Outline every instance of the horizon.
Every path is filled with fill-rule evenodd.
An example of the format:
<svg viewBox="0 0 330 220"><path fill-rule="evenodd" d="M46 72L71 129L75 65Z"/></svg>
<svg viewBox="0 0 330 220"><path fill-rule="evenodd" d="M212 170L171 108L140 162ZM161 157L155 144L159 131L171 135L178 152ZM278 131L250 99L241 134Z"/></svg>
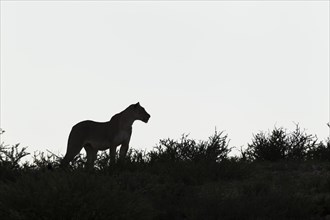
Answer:
<svg viewBox="0 0 330 220"><path fill-rule="evenodd" d="M0 136L2 142L11 145L19 143L30 151L48 151L65 155L67 139L72 126L83 120L108 121L114 114L139 101L152 117L147 124L134 122L130 148L151 150L161 139L170 138L177 140L183 133L196 140L205 140L217 130L225 132L230 140L230 146L246 148L256 133L271 130L276 126L293 132L296 123L309 134L317 135L320 141L330 137L330 129L327 125L330 121L329 82L329 2L135 2L19 2L1 1L1 91L0 128L7 131Z"/></svg>

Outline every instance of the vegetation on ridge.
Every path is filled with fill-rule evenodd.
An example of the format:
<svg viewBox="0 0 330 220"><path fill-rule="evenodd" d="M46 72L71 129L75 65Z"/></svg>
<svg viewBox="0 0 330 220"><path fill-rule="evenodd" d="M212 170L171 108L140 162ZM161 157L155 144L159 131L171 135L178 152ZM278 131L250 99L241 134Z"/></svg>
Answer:
<svg viewBox="0 0 330 220"><path fill-rule="evenodd" d="M100 152L93 171L84 170L85 159L81 154L76 157L70 168L65 170L58 168L60 157L51 153L35 153L32 157L32 161L21 163L22 159L28 155L27 149L16 145L12 146L0 145L0 219L199 219L324 219L330 217L330 143L329 139L324 142L318 140L315 135L309 135L298 127L291 133L282 128L275 128L268 133L262 132L255 135L246 149L241 151L241 155L230 157L231 148L228 143L228 136L222 132L215 132L207 141L196 141L183 134L180 140L166 139L160 140L159 144L149 152L131 149L123 162L110 167L108 151Z"/></svg>

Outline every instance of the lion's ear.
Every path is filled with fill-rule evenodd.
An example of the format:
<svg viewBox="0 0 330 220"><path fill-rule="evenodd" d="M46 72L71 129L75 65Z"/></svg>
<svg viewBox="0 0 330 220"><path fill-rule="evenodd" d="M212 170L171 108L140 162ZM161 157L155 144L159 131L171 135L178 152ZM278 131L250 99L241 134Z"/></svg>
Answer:
<svg viewBox="0 0 330 220"><path fill-rule="evenodd" d="M138 102L132 106L134 106L134 108L139 108L140 106L139 102Z"/></svg>

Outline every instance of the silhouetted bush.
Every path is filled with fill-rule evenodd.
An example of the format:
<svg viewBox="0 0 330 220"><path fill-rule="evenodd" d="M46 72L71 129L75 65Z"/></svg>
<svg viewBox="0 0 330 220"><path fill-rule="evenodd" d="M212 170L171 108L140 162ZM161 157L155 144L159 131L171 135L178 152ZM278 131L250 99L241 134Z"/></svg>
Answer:
<svg viewBox="0 0 330 220"><path fill-rule="evenodd" d="M313 147L312 146L311 150L310 150L308 155L310 159L324 161L330 161L330 138L329 138L324 142L326 143L322 142L322 141Z"/></svg>
<svg viewBox="0 0 330 220"><path fill-rule="evenodd" d="M310 135L300 129L301 128L296 124L296 128L293 132L289 133L283 128L274 128L271 132L267 134L263 132L259 133L253 136L252 144L248 144L248 149L241 155L245 155L251 160L271 161L288 160L306 160L316 158L312 154L312 152L315 152L319 146L322 147L321 145L317 143L318 140L316 136Z"/></svg>
<svg viewBox="0 0 330 220"><path fill-rule="evenodd" d="M302 131L298 125L296 125L296 129L291 133L288 136L288 143L287 156L286 154L287 159L292 160L303 160L312 159L310 154L311 150L315 149L318 145L317 143L318 139L315 135L308 134L304 131Z"/></svg>
<svg viewBox="0 0 330 220"><path fill-rule="evenodd" d="M0 166L9 168L10 169L19 169L20 167L20 163L23 157L24 157L30 154L26 152L27 147L24 147L20 148L18 143L10 147L5 145L2 142L0 145ZM23 166L25 166L28 164L24 163Z"/></svg>
<svg viewBox="0 0 330 220"><path fill-rule="evenodd" d="M49 152L46 155L45 152L34 152L34 154L32 160L31 168L36 169L51 169L58 168L60 163L61 157Z"/></svg>
<svg viewBox="0 0 330 220"><path fill-rule="evenodd" d="M218 132L216 130L214 135L209 137L208 141L201 141L197 142L194 140L188 138L188 135L183 135L179 142L172 139L166 139L160 140L160 144L152 151L148 155L150 163L159 162L183 162L218 162L228 158L228 153L232 150L228 146L227 135L224 135L223 132Z"/></svg>
<svg viewBox="0 0 330 220"><path fill-rule="evenodd" d="M267 135L266 133L262 132L259 133L253 136L252 144L248 144L247 153L248 157L252 160L257 160L276 161L287 158L286 157L286 153L289 147L288 144L286 131L282 128L275 128L272 132Z"/></svg>

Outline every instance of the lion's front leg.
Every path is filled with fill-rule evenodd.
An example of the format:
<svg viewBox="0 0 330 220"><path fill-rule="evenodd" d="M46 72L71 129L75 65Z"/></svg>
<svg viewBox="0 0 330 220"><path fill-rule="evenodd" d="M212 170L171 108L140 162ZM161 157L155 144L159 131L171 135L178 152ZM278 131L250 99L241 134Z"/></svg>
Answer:
<svg viewBox="0 0 330 220"><path fill-rule="evenodd" d="M110 164L113 164L111 165L115 164L116 156L116 147L110 147Z"/></svg>
<svg viewBox="0 0 330 220"><path fill-rule="evenodd" d="M119 158L122 162L125 158L129 147L129 142L125 143L124 143L121 145Z"/></svg>

